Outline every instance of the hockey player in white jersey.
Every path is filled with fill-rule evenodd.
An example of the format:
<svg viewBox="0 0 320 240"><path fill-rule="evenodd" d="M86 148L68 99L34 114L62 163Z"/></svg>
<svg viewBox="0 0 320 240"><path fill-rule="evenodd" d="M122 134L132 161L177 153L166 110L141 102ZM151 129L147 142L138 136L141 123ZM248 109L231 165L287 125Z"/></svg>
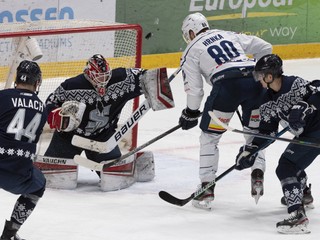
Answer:
<svg viewBox="0 0 320 240"><path fill-rule="evenodd" d="M184 20L182 26L183 38L188 44L182 56L180 64L184 81L184 88L187 95L186 107L182 112L179 122L184 130L195 127L198 123L198 119L201 115L200 107L204 94L204 89L203 78L212 88L211 92L206 101L203 111L200 126L201 130L200 143L200 166L199 173L202 186L216 178L216 173L218 169L219 153L218 144L221 137L225 130L210 119L207 111L214 111L215 115L225 122L228 123L240 105L242 109L242 117L243 127L247 130L257 130L259 123L259 102L264 90L253 78L252 73L255 64L255 60L263 56L272 52L272 48L271 44L257 37L238 33L210 28L205 16L200 13L194 13L187 16ZM252 184L251 195L257 200L263 193L263 176L265 169L265 161L262 151L252 167ZM200 208L211 209L211 203L214 198L214 186L203 194L193 200L193 206ZM246 54L252 54L254 59L248 58ZM249 144L252 138L246 138L246 143Z"/></svg>

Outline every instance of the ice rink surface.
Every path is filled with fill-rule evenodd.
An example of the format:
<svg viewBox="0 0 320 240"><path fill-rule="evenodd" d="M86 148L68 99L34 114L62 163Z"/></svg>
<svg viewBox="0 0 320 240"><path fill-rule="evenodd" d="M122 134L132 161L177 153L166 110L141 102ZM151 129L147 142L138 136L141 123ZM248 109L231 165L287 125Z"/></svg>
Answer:
<svg viewBox="0 0 320 240"><path fill-rule="evenodd" d="M99 186L99 180L96 174L87 169L80 168L77 190L67 190L47 189L44 196L33 213L23 226L19 233L21 237L31 240L90 240L94 239L127 240L189 240L202 239L271 240L320 239L320 191L319 156L307 170L313 193L315 209L306 210L310 221L309 228L312 234L304 235L284 235L277 233L275 226L277 222L288 217L285 207L280 204L280 199L282 195L280 184L275 174L275 170L279 157L288 143L276 142L269 147L266 154L267 168L265 175L265 195L261 197L257 206L250 194L250 170L238 171L234 170L218 182L214 192L216 196L212 211L196 209L189 203L182 207L171 205L158 198L158 191L164 190L180 198L187 198L194 192L199 183L198 172L199 128L196 127L188 131L178 130L151 145L145 149L154 153L156 168L156 176L153 181L145 183L136 183L129 188L113 192L101 192ZM176 108L158 112L149 111L139 123L138 146L177 125L180 114L185 105L185 95L180 73L171 83ZM235 157L243 141L243 135L227 131L223 136L220 143L220 152L219 175L233 165ZM284 60L284 70L286 75L296 75L309 80L320 79L320 59L306 59L302 60ZM0 232L5 220L9 218L17 197L0 189ZM241 129L241 125L235 114L230 125ZM206 85L206 95L210 90L210 86ZM288 132L283 137L293 138ZM169 75L176 69L169 69Z"/></svg>

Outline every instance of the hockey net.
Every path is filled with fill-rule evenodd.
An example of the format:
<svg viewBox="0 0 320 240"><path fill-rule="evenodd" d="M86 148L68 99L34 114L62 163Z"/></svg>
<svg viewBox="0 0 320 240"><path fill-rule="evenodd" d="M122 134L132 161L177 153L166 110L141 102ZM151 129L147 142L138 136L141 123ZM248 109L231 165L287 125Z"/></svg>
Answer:
<svg viewBox="0 0 320 240"><path fill-rule="evenodd" d="M27 23L7 23L0 24L0 89L13 87L16 69L18 65L23 59L34 60L40 65L43 79L39 94L40 100L45 101L48 95L58 87L61 82L70 77L75 76L83 72L87 59L94 54L100 53L106 58L112 68L123 67L141 67L141 46L142 30L139 25L114 23L111 24L99 21L71 20L58 20L54 21L39 21ZM139 105L139 99L137 98L126 104L120 116L119 127L130 117L132 113ZM137 146L137 125L127 136L121 144L123 150L130 150ZM47 125L43 134L47 140L52 136L52 132ZM44 143L40 142L39 154L43 154L47 147Z"/></svg>

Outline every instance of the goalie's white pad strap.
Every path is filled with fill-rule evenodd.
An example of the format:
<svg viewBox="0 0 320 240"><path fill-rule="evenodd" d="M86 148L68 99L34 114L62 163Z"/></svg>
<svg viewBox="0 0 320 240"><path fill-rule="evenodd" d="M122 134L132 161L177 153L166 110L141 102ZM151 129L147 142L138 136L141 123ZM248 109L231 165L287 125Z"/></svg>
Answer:
<svg viewBox="0 0 320 240"><path fill-rule="evenodd" d="M156 69L149 69L142 75L141 79L142 85L144 92L145 97L154 111L165 109L174 108L174 101L171 89L167 75L167 68L158 68Z"/></svg>
<svg viewBox="0 0 320 240"><path fill-rule="evenodd" d="M74 189L77 187L78 171L78 166L73 159L68 159L52 157L37 155L36 160L35 158L34 165L36 166L41 170L44 175L46 179L46 185L48 188L69 189Z"/></svg>

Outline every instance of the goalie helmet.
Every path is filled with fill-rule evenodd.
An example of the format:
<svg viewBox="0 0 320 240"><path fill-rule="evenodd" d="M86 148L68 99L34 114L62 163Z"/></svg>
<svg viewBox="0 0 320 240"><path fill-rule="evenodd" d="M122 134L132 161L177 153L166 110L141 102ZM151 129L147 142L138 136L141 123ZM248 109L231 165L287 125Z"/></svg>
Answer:
<svg viewBox="0 0 320 240"><path fill-rule="evenodd" d="M268 54L264 56L256 63L253 73L253 75L257 82L258 81L263 80L264 76L267 74L272 74L273 77L280 77L283 73L283 64L282 60L278 55L274 54Z"/></svg>
<svg viewBox="0 0 320 240"><path fill-rule="evenodd" d="M35 62L27 60L22 60L17 68L17 72L15 82L17 84L21 83L26 84L33 85L37 87L41 85L42 78L41 73L41 71L39 65Z"/></svg>
<svg viewBox="0 0 320 240"><path fill-rule="evenodd" d="M86 66L84 69L84 74L86 78L92 85L98 93L100 96L104 96L106 91L106 86L111 77L111 70L109 64L101 54L95 54L87 61Z"/></svg>
<svg viewBox="0 0 320 240"><path fill-rule="evenodd" d="M208 22L205 16L198 12L188 15L184 20L182 26L182 32L183 38L187 44L188 43L191 42L190 33L189 35L190 30L194 32L195 35L197 35L201 30L206 29L210 29Z"/></svg>

